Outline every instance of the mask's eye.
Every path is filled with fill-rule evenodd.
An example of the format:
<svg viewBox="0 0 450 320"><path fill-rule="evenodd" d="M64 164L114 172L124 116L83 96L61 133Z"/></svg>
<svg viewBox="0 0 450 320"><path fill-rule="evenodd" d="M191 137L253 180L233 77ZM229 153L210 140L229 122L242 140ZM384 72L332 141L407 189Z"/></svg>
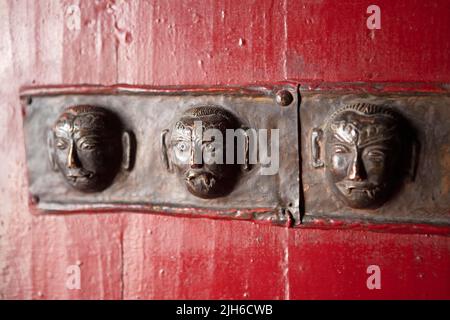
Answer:
<svg viewBox="0 0 450 320"><path fill-rule="evenodd" d="M58 149L63 150L67 148L68 146L68 142L66 140L59 138L57 140L56 138L55 145Z"/></svg>
<svg viewBox="0 0 450 320"><path fill-rule="evenodd" d="M376 161L380 161L384 160L385 156L385 152L381 150L372 150L367 153L367 154L370 159Z"/></svg>
<svg viewBox="0 0 450 320"><path fill-rule="evenodd" d="M88 150L86 151L94 150L96 148L97 144L95 141L91 141L85 140L79 146L80 149L83 150Z"/></svg>
<svg viewBox="0 0 450 320"><path fill-rule="evenodd" d="M183 141L179 141L176 145L177 150L181 152L183 152L187 151L188 147L188 144L187 143Z"/></svg>
<svg viewBox="0 0 450 320"><path fill-rule="evenodd" d="M340 154L347 153L348 151L348 150L345 146L339 145L335 145L333 149L334 153Z"/></svg>
<svg viewBox="0 0 450 320"><path fill-rule="evenodd" d="M95 148L95 144L94 144L84 143L86 144L82 144L82 149L85 150L93 150Z"/></svg>
<svg viewBox="0 0 450 320"><path fill-rule="evenodd" d="M175 159L179 164L184 164L188 163L190 156L190 141L186 141L180 140L182 141L174 141L172 145L173 147Z"/></svg>
<svg viewBox="0 0 450 320"><path fill-rule="evenodd" d="M208 152L215 152L215 145L213 143L209 143L205 145L207 146L205 147Z"/></svg>

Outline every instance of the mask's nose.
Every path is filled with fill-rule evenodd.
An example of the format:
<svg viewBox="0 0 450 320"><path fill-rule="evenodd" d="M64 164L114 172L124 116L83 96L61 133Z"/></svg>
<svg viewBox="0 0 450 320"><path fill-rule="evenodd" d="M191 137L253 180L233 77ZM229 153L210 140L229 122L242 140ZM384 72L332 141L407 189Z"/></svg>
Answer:
<svg viewBox="0 0 450 320"><path fill-rule="evenodd" d="M193 142L191 147L190 162L190 167L194 169L202 168L203 166L203 158L201 146L194 142Z"/></svg>
<svg viewBox="0 0 450 320"><path fill-rule="evenodd" d="M363 162L362 161L360 151L356 151L355 157L354 158L350 166L348 174L348 178L349 180L360 181L364 180L366 178L366 174Z"/></svg>
<svg viewBox="0 0 450 320"><path fill-rule="evenodd" d="M79 160L78 157L76 150L76 148L73 141L71 141L69 148L67 159L67 168L72 169L79 168L80 166Z"/></svg>

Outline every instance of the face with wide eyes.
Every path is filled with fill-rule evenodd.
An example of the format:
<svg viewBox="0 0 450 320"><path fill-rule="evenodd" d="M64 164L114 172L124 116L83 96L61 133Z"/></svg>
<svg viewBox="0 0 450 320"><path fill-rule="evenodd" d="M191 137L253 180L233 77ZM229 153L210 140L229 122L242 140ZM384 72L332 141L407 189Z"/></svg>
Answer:
<svg viewBox="0 0 450 320"><path fill-rule="evenodd" d="M331 182L333 191L349 206L355 208L374 208L382 204L390 191L393 172L397 166L397 151L393 139L388 135L384 137L382 132L370 139L365 139L361 137L365 133L370 132L371 129L354 121L352 126L340 121L342 132L336 130L328 132L329 136L327 140L326 149L326 168L328 177ZM372 124L365 124L369 126Z"/></svg>
<svg viewBox="0 0 450 320"><path fill-rule="evenodd" d="M172 152L172 161L183 180L189 192L197 196L205 199L219 197L224 195L231 191L231 186L236 174L232 175L232 171L235 166L224 164L225 158L224 141L220 141L213 136L208 138L204 135L206 130L217 128L219 124L209 123L207 127L202 128L204 134L200 134L195 129L192 121L179 121L172 132L170 145ZM225 137L225 132L220 131L223 137ZM222 161L215 161L222 158Z"/></svg>
<svg viewBox="0 0 450 320"><path fill-rule="evenodd" d="M96 128L81 127L76 124L96 120L88 114L81 114L57 123L54 129L54 152L56 164L68 183L77 190L88 192L100 191L108 186L118 171L121 154L121 143L119 139Z"/></svg>

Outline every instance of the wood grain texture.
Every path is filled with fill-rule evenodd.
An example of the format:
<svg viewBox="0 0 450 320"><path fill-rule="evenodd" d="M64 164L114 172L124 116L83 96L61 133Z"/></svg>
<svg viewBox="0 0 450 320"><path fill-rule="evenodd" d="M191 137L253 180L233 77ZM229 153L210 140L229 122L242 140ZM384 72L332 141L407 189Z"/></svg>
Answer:
<svg viewBox="0 0 450 320"><path fill-rule="evenodd" d="M237 84L291 80L300 81L401 81L450 82L450 23L449 1L376 1L382 10L382 30L370 31L365 27L367 1L189 1L185 0L157 1L18 1L0 0L0 186L0 298L26 299L73 298L99 299L194 298L265 298L269 299L326 298L450 298L450 239L442 236L410 235L345 230L292 230L237 221L194 219L127 213L48 216L35 216L29 211L22 126L18 90L21 85L70 84L97 84L188 85ZM365 286L367 264L378 264L382 269L382 291L369 291ZM79 263L81 270L81 290L66 290L67 266Z"/></svg>

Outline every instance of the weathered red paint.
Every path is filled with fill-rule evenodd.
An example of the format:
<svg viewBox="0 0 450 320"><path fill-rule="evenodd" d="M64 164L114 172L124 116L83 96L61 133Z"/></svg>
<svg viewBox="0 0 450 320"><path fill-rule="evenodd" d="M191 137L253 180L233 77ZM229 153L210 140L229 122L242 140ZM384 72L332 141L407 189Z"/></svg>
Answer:
<svg viewBox="0 0 450 320"><path fill-rule="evenodd" d="M450 81L450 9L449 1L375 1L382 11L382 30L370 31L366 28L366 9L371 1L186 1L0 1L0 105L0 298L56 298L255 298L281 299L342 298L450 298L450 238L442 235L383 233L360 230L289 229L245 222L160 216L127 212L115 213L35 216L29 210L19 93L19 87L26 85L126 84L151 86L228 85L276 82L290 80L302 83L353 82L419 82L433 90ZM66 266L79 262L82 272L81 290L66 290ZM378 264L382 271L382 290L366 289L366 267L371 264ZM71 4L79 7L80 16L67 10Z"/></svg>

